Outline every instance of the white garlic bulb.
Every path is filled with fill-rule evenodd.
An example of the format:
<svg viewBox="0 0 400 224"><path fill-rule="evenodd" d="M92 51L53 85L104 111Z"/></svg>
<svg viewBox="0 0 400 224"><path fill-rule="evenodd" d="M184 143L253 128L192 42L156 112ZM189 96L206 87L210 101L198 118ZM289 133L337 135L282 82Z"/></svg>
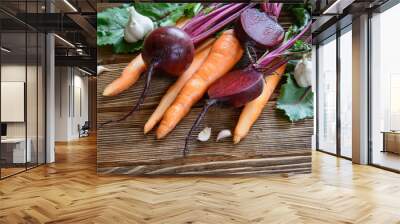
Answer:
<svg viewBox="0 0 400 224"><path fill-rule="evenodd" d="M302 60L298 62L295 68L294 75L294 77L296 81L299 86L304 88L308 87L312 85L312 61L305 58L302 59Z"/></svg>
<svg viewBox="0 0 400 224"><path fill-rule="evenodd" d="M151 19L138 13L133 6L128 8L128 9L130 16L129 21L124 31L124 38L126 42L131 43L137 42L145 37L145 35L152 31L154 29L154 25Z"/></svg>

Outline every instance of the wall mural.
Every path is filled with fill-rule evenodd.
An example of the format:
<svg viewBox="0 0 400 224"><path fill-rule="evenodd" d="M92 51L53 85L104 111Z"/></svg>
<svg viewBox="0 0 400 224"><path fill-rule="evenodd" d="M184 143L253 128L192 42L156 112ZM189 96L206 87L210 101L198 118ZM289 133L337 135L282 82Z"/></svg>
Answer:
<svg viewBox="0 0 400 224"><path fill-rule="evenodd" d="M97 29L98 58L101 65L98 69L98 140L97 154L98 170L100 174L118 173L132 175L262 175L276 173L311 173L311 137L313 133L313 104L311 52L311 19L308 6L301 4L257 3L133 3L110 5L98 4Z"/></svg>

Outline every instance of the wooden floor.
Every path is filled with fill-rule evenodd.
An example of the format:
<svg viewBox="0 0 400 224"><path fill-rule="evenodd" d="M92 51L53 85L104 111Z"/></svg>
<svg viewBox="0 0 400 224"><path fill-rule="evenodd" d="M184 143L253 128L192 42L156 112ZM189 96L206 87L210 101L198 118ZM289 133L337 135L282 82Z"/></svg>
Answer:
<svg viewBox="0 0 400 224"><path fill-rule="evenodd" d="M393 153L389 152L382 152L379 150L374 150L373 155L373 163L378 165L386 167L397 170L400 170L400 155L398 154Z"/></svg>
<svg viewBox="0 0 400 224"><path fill-rule="evenodd" d="M400 223L400 175L372 167L353 165L348 161L320 153L313 154L313 173L290 176L278 176L239 178L136 178L112 176L100 177L96 175L95 161L96 157L95 138L91 137L81 141L57 145L57 163L40 167L7 179L0 181L0 223L125 223L163 223L167 224L196 223L228 224L233 223L366 223L380 224Z"/></svg>

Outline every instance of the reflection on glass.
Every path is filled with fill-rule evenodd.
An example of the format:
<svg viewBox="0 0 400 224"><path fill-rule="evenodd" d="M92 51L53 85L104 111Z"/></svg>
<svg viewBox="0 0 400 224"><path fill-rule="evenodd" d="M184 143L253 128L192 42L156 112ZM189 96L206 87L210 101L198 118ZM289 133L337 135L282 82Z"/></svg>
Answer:
<svg viewBox="0 0 400 224"><path fill-rule="evenodd" d="M45 50L46 39L44 34L20 21L5 14L0 11L0 17L2 21L0 25L0 34L1 56L0 60L1 72L1 104L0 108L1 114L1 129L2 138L0 146L0 179L36 166L45 162L45 70L44 68L46 55ZM12 13L23 17L25 12L30 13L45 13L45 0L26 1L24 0L17 0L15 1L0 1L1 7ZM38 19L39 17L33 15L32 19Z"/></svg>
<svg viewBox="0 0 400 224"><path fill-rule="evenodd" d="M326 151L332 153L336 153L336 41L334 36L331 41L319 46L318 51L319 56L318 79L318 89L319 87L318 96L319 101L318 110L318 132L318 146L320 150Z"/></svg>
<svg viewBox="0 0 400 224"><path fill-rule="evenodd" d="M38 41L36 32L27 32L27 51L28 55L27 68L27 97L26 101L27 105L26 109L27 113L27 141L29 145L28 150L30 147L30 160L28 160L27 166L28 168L33 167L37 165L38 148L37 133L38 132L37 127L37 115L37 107L38 103L37 101L38 93L37 95L38 87L37 89L38 69L37 65L38 61L37 42Z"/></svg>
<svg viewBox="0 0 400 224"><path fill-rule="evenodd" d="M400 91L400 70L398 53L400 50L400 46L398 43L398 30L392 28L398 26L398 21L400 21L400 5L397 5L392 8L380 14L374 15L372 19L372 65L371 90L372 98L371 102L372 140L372 163L393 169L400 170L400 105L399 101Z"/></svg>
<svg viewBox="0 0 400 224"><path fill-rule="evenodd" d="M1 41L2 47L8 48L10 52L2 51L1 72L1 123L6 126L6 132L2 137L1 144L2 178L25 170L26 162L29 162L31 158L30 141L26 142L26 128L25 109L26 74L26 37L25 32L13 32L7 33L3 32L1 35Z"/></svg>
<svg viewBox="0 0 400 224"><path fill-rule="evenodd" d="M37 88L38 92L38 118L37 116L38 122L38 133L37 139L38 154L37 159L39 165L45 163L45 80L45 71L44 69L46 56L45 51L45 35L40 33L39 32L38 38L39 36L38 45L38 75L37 80L38 84Z"/></svg>
<svg viewBox="0 0 400 224"><path fill-rule="evenodd" d="M341 151L341 155L350 158L352 157L352 34L351 30L341 35L340 40L340 67L341 71L340 76L340 109L341 131L341 145L340 149Z"/></svg>

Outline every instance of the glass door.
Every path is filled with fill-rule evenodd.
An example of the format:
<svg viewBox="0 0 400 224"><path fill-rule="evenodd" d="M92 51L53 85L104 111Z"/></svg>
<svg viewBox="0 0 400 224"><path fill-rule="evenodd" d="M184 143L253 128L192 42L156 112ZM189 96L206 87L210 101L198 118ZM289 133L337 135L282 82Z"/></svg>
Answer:
<svg viewBox="0 0 400 224"><path fill-rule="evenodd" d="M45 46L46 42L45 35L38 30L23 21L27 21L27 13L39 13L43 12L44 1L1 1L0 6L1 10L0 15L0 61L0 112L1 133L0 156L0 179L16 174L45 163L45 94L46 90L45 81L45 63L46 57ZM9 10L14 10L12 14Z"/></svg>
<svg viewBox="0 0 400 224"><path fill-rule="evenodd" d="M351 25L341 31L341 35L339 40L340 44L340 101L340 155L347 158L352 158L352 29Z"/></svg>
<svg viewBox="0 0 400 224"><path fill-rule="evenodd" d="M399 37L398 30L393 28L398 26L398 21L400 21L400 3L385 11L373 15L371 19L371 73L370 122L371 122L370 129L371 146L370 153L370 162L375 165L394 170L400 171L400 102L399 98L400 94L400 69L398 55L400 48L398 41Z"/></svg>
<svg viewBox="0 0 400 224"><path fill-rule="evenodd" d="M317 133L318 138L317 141L318 142L317 149L323 151L334 154L336 154L337 146L336 136L337 131L336 118L336 97L337 93L336 88L336 76L337 78L336 65L336 36L334 35L319 45L317 52L318 56L318 93L318 117L317 124L318 128Z"/></svg>
<svg viewBox="0 0 400 224"><path fill-rule="evenodd" d="M14 27L17 29L9 32L2 29L1 38L1 87L1 107L0 105L2 130L1 144L1 174L2 178L24 171L27 165L31 160L32 151L28 150L31 142L27 141L27 120L26 107L27 75L28 71L27 62L27 35L25 31L25 26L21 25Z"/></svg>

